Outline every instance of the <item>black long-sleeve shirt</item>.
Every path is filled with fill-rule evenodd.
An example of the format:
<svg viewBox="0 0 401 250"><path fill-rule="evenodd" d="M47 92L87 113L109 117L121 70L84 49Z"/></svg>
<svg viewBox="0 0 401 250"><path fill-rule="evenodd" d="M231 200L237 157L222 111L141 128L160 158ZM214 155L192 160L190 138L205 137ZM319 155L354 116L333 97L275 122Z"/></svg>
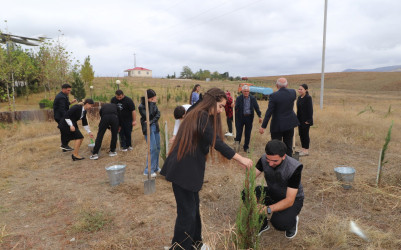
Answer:
<svg viewBox="0 0 401 250"><path fill-rule="evenodd" d="M194 192L198 192L202 187L204 179L206 156L209 152L209 149L212 144L214 129L213 131L212 121L213 117L209 116L207 112L204 111L200 116L198 123L198 141L193 154L189 152L183 156L183 158L179 160L177 159L178 145L175 147L167 158L160 173L165 176L167 180L174 183L187 190ZM235 151L221 140L218 136L216 136L215 149L228 159L234 158Z"/></svg>

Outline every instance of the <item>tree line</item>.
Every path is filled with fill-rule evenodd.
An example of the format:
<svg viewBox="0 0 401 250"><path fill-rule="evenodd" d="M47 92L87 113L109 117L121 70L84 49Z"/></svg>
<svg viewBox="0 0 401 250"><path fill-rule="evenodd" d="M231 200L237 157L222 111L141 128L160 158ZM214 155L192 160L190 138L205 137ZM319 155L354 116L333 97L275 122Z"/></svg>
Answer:
<svg viewBox="0 0 401 250"><path fill-rule="evenodd" d="M77 92L84 91L84 87L91 85L94 79L94 73L92 65L90 63L90 56L86 57L84 63L82 64L72 56L72 52L67 51L59 39L56 41L52 40L43 42L38 49L23 49L20 45L10 42L0 45L0 102L8 101L11 108L11 100L17 96L24 96L28 99L31 93L45 92L45 98L52 99L60 89L60 86L65 83L69 83L73 85L83 85L81 86L75 86Z"/></svg>
<svg viewBox="0 0 401 250"><path fill-rule="evenodd" d="M217 71L212 72L209 70L204 70L200 69L196 72L194 73L189 66L183 66L182 70L179 77L178 78L183 79L187 79L204 80L208 79L213 80L229 80L233 81L235 80L239 80L243 79L239 76L235 77L229 76L229 72L222 73L222 74ZM174 74L170 75L167 76L168 79L173 79L177 78L175 72Z"/></svg>

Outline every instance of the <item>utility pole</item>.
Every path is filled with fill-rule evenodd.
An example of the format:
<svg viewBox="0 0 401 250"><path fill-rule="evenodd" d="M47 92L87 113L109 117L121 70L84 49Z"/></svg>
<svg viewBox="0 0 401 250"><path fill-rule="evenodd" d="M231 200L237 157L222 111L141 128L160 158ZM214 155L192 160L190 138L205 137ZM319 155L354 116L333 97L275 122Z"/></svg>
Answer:
<svg viewBox="0 0 401 250"><path fill-rule="evenodd" d="M134 68L136 68L136 54L134 52Z"/></svg>
<svg viewBox="0 0 401 250"><path fill-rule="evenodd" d="M322 64L321 81L321 85L320 104L320 109L323 109L323 104L324 86L324 79L325 61L325 55L326 39L326 35L327 17L327 8L328 0L325 0L324 19L324 26L323 37L323 41L322 60Z"/></svg>

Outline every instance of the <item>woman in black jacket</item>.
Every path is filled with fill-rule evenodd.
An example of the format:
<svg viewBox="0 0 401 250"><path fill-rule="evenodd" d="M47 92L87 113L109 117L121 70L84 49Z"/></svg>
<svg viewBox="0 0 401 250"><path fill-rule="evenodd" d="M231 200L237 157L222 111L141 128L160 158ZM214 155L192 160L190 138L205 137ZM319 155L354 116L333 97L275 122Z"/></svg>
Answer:
<svg viewBox="0 0 401 250"><path fill-rule="evenodd" d="M63 145L68 145L70 140L75 140L75 145L74 150L72 156L73 161L79 160L83 160L85 158L79 156L78 152L84 138L78 127L77 121L82 120L82 124L84 128L92 139L94 137L89 127L86 116L87 111L93 107L94 103L93 99L86 99L82 105L78 104L71 107L60 121L58 127L61 132L61 137Z"/></svg>
<svg viewBox="0 0 401 250"><path fill-rule="evenodd" d="M297 100L297 117L299 121L300 125L298 127L299 134L301 142L302 149L299 154L301 156L305 156L309 155L309 149L310 141L309 132L310 128L313 124L313 107L312 98L309 94L308 90L308 86L309 85L305 84L300 85L298 90L299 96Z"/></svg>
<svg viewBox="0 0 401 250"><path fill-rule="evenodd" d="M202 100L194 107L192 111L187 113L179 128L178 132L162 169L161 174L165 176L167 180L171 182L177 205L177 215L172 243L172 248L176 247L180 249L192 249L192 246L199 250L202 245L201 226L201 222L199 210L199 192L203 186L206 158L211 147L211 154L213 154L213 148L219 151L221 155L228 159L234 159L239 162L242 166L250 168L253 161L236 153L233 149L223 142L223 137L220 114L224 109L226 102L226 94L220 89L216 88L212 88L205 93Z"/></svg>

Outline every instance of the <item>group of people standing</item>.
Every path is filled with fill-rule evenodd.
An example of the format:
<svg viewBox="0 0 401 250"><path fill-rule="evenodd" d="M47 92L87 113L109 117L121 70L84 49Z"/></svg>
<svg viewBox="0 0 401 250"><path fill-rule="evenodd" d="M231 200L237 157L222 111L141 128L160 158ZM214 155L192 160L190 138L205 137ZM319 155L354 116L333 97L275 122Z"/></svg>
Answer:
<svg viewBox="0 0 401 250"><path fill-rule="evenodd" d="M269 96L269 103L262 123L261 112L258 103L255 97L251 95L249 86L245 85L241 89L242 94L237 97L234 103L229 101L233 99L228 91L226 93L227 99L226 112L228 131L227 136L232 136L232 123L233 111L232 107L234 107L235 116L236 134L234 141L234 147L238 151L244 129L245 127L243 150L249 153L249 146L255 112L259 119L261 126L258 133L263 134L270 120L270 127L271 139L277 139L283 141L287 147L286 155L293 156L292 148L294 133L294 128L298 127L299 134L302 148L298 155L305 156L309 154L309 147L310 141L309 132L310 128L313 124L313 108L312 99L308 92L308 84L301 84L298 89L299 94L298 98L294 89L289 89L287 80L284 78L279 78L276 83L277 91ZM296 100L297 113L294 112L294 104Z"/></svg>
<svg viewBox="0 0 401 250"><path fill-rule="evenodd" d="M108 153L111 157L117 155L116 146L118 138L120 139L121 152L133 150L132 140L132 136L133 127L137 125L136 116L136 108L132 99L124 95L123 90L117 90L114 97L109 102L102 105L99 111L100 118L99 127L94 146L90 160L98 160L99 154L105 132L109 129L111 133L111 137L110 148ZM72 161L82 160L86 158L79 156L78 152L83 140L83 136L79 129L77 122L82 119L82 125L93 140L94 136L90 130L89 124L86 116L88 111L95 105L93 99L87 99L77 105L73 105L70 109L70 105L76 101L75 99L70 103L68 97L72 87L68 84L64 84L61 91L56 97L53 104L54 118L57 123L60 130L61 138L61 148L63 152L73 151L72 156ZM147 92L149 105L150 127L151 163L152 177L156 177L156 172L160 172L158 160L160 152L160 139L158 121L160 117L160 113L156 105L157 99L155 90L149 89ZM141 120L142 132L147 142L146 110L145 105L145 98L141 97L141 102L138 108L141 116ZM71 140L75 140L74 149L68 145ZM148 174L147 166L144 170L144 175Z"/></svg>
<svg viewBox="0 0 401 250"><path fill-rule="evenodd" d="M262 125L258 132L263 133L270 119L272 139L266 144L265 153L259 159L255 167L257 178L263 173L267 184L256 188L256 195L262 206L260 214L267 214L259 231L259 235L270 228L269 221L278 230L285 231L285 236L290 239L296 236L298 228L299 214L303 205L304 195L301 180L303 164L292 158L292 139L295 127L299 125L302 146L304 154L308 154L309 142L305 137L309 137L309 128L313 123L312 115L313 109L301 111L313 103L307 92L309 86L301 85L298 91L300 95L297 100L298 114L294 114L293 107L296 96L295 90L287 89L287 82L285 78L279 78L276 84L278 91L271 95L268 108L263 121L257 100L249 93L249 87L243 86L242 94L233 102L231 95L218 88L211 88L201 95L199 86L194 87L190 97L190 104L178 107L173 111L176 122L170 149L162 168L159 168L160 139L158 122L160 115L157 105L156 91L147 89L150 135L147 139L145 98L141 98L141 103L138 108L141 116L142 131L146 140L150 139L151 155L151 174L154 178L158 172L171 182L177 208L177 212L171 249L202 249L204 246L202 238L202 229L199 205L199 194L204 182L206 160L209 153L213 155L216 149L220 158L237 161L242 168L252 169L253 161L241 155L224 142L224 135L222 130L221 113L225 110L227 114L227 123L232 123L233 117L226 109L230 107L235 109L235 123L237 130L236 143L241 141L243 128L245 125L245 137L244 150L248 151L251 132L255 111ZM110 104L103 105L100 112L101 118L93 156L97 154L105 131L110 127L112 134L110 152L115 152L116 131L120 131L123 150L132 148L130 135L125 134L121 135L121 131L130 131L136 124L135 106L132 101L123 95L122 91L117 91ZM62 137L62 149L68 151L68 139L77 139L82 141L83 136L79 132L77 121L81 119L84 127L92 138L85 114L93 105L93 100L87 98L82 106L76 105L69 109L66 101L63 115L57 114L59 126ZM61 97L68 101L68 95L62 91ZM82 158L73 154L71 158ZM55 100L55 108L60 105ZM146 166L144 174L149 174ZM230 134L233 128L228 126ZM75 150L80 146L76 143ZM123 110L128 113L122 115ZM69 126L60 125L65 123Z"/></svg>

